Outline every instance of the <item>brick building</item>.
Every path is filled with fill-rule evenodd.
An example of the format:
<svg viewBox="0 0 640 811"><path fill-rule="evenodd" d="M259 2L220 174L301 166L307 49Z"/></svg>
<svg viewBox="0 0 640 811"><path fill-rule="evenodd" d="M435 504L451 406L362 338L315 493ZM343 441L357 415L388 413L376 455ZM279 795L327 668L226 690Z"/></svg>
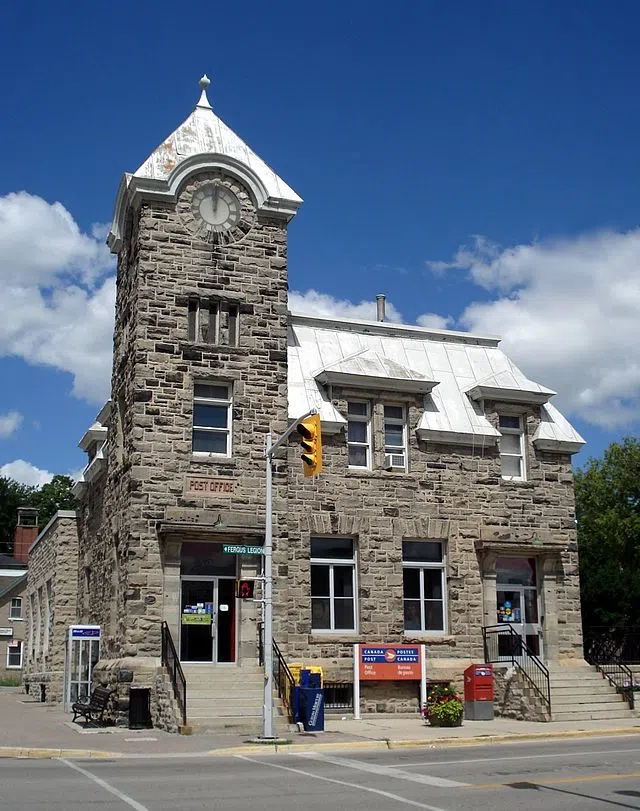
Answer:
<svg viewBox="0 0 640 811"><path fill-rule="evenodd" d="M97 677L116 685L120 671L133 672L133 683L150 685L155 723L166 725L173 710L160 663L163 622L172 636L190 682L207 672L211 683L239 673L247 684L258 674L259 605L234 598L233 580L260 574L261 556L223 553L223 544L263 545L265 516L265 434L281 435L293 419L314 408L321 414L325 471L316 479L303 478L298 445L292 440L274 463L274 636L287 659L322 664L329 679L350 679L354 642L426 642L430 679L459 679L466 664L482 657L482 627L505 619L514 623L543 659L554 662L582 657L571 456L584 442L550 402L554 392L528 379L502 352L497 338L387 323L383 316L372 322L289 314L287 306L287 231L302 199L212 112L203 78L202 95L194 111L119 188L109 245L118 258L112 397L80 442L89 455L83 482L78 483L78 620L100 624L104 636ZM415 707L415 686L371 683L363 687L363 708L397 710ZM188 716L207 718L206 710L193 707Z"/></svg>

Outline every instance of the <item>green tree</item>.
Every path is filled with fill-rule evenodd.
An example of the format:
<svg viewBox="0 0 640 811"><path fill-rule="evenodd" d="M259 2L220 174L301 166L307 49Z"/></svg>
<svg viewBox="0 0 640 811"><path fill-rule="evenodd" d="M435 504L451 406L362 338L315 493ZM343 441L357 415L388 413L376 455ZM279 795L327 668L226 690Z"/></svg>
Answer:
<svg viewBox="0 0 640 811"><path fill-rule="evenodd" d="M13 549L13 541L17 519L17 507L30 505L35 491L33 487L26 486L6 477L0 477L0 554L10 554Z"/></svg>
<svg viewBox="0 0 640 811"><path fill-rule="evenodd" d="M39 528L43 528L58 510L72 510L76 508L77 502L71 491L75 481L68 476L56 474L51 481L32 493L29 505L38 508L38 518Z"/></svg>
<svg viewBox="0 0 640 811"><path fill-rule="evenodd" d="M620 443L612 443L606 450L602 459L590 459L585 469L577 471L575 481L583 622L585 629L597 625L640 626L640 443L637 438L627 437Z"/></svg>

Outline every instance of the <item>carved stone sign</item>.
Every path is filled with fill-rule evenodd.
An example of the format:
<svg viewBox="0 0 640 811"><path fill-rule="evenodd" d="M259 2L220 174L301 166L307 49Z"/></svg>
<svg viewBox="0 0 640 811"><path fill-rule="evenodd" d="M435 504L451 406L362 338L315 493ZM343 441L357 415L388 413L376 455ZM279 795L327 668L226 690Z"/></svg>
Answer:
<svg viewBox="0 0 640 811"><path fill-rule="evenodd" d="M230 498L234 490L235 482L232 478L194 476L187 475L185 481L185 496L201 496L213 500L224 500Z"/></svg>

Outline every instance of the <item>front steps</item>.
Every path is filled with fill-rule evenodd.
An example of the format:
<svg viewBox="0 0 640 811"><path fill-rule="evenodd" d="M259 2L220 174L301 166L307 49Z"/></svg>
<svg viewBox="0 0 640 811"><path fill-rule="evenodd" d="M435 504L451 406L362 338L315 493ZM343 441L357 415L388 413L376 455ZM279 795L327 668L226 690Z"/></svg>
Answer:
<svg viewBox="0 0 640 811"><path fill-rule="evenodd" d="M635 712L630 710L628 704L609 682L596 668L584 663L573 665L562 665L552 664L548 665L550 677L552 721L604 720L627 719L636 717Z"/></svg>
<svg viewBox="0 0 640 811"><path fill-rule="evenodd" d="M256 664L233 665L188 664L183 663L182 668L187 682L187 724L198 732L210 731L260 735L263 730L263 700L264 670ZM274 735L287 733L288 723L277 695L274 701Z"/></svg>

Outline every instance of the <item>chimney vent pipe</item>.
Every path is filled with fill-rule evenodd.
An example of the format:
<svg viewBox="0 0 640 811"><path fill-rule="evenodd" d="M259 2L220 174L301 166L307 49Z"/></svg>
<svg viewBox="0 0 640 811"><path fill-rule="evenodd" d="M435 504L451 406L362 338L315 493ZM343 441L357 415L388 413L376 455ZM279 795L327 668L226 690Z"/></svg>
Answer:
<svg viewBox="0 0 640 811"><path fill-rule="evenodd" d="M384 294L376 294L377 316L377 321L381 322L385 322L385 304L386 298Z"/></svg>

